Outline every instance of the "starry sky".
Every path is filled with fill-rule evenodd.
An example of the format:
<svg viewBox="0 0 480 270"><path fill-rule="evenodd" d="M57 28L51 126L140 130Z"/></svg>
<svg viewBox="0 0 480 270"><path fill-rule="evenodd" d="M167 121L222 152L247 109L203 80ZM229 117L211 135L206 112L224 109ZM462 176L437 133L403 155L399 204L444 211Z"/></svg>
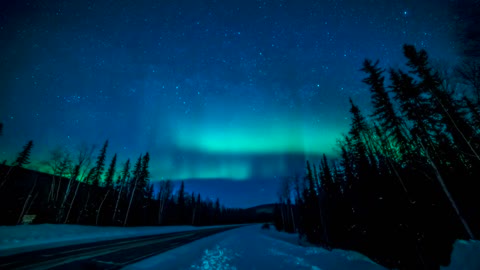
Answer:
<svg viewBox="0 0 480 270"><path fill-rule="evenodd" d="M42 162L49 159L49 151L60 145L75 155L76 145L84 143L97 145L97 149L109 139L108 160L117 152L121 163L148 151L151 156L150 168L153 181L168 179L187 181L186 189L214 198L218 197L229 207L244 207L276 201L278 180L284 176L302 173L305 159L317 160L322 153L333 158L337 156L336 140L347 131L350 123L348 97L352 98L368 114L370 103L368 89L360 82L364 76L359 70L364 59L380 59L382 67L402 67L404 60L400 50L403 44L408 43L427 50L433 58L451 62L459 58L454 39L454 15L450 10L452 0L413 1L409 0L325 0L321 1L293 0L263 1L240 0L88 1L19 0L1 2L0 10L0 120L4 125L4 133L0 140L0 159L12 160L28 140L34 140L31 168L46 169Z"/></svg>

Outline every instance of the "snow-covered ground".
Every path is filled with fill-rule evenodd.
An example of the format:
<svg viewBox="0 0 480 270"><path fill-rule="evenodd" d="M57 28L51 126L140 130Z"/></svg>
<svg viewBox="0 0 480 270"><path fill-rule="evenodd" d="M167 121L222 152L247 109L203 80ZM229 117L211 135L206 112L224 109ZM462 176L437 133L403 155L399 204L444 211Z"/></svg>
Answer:
<svg viewBox="0 0 480 270"><path fill-rule="evenodd" d="M324 249L315 247L303 247L298 244L298 236L274 231L274 229L268 230L262 230L260 225L252 225L220 233L191 243L150 258L123 268L127 270L138 269L210 269L220 270L249 269L310 269L314 270L341 269L353 269L357 270L368 269L385 269L359 253L351 251L338 250L328 251Z"/></svg>
<svg viewBox="0 0 480 270"><path fill-rule="evenodd" d="M447 267L441 267L442 270L476 270L480 269L480 241L473 241L457 240L454 245L454 249L451 256L451 264Z"/></svg>
<svg viewBox="0 0 480 270"><path fill-rule="evenodd" d="M329 251L316 247L305 247L298 245L298 236L269 230L262 230L260 225L251 225L220 233L188 244L142 261L124 268L128 270L133 269L210 269L220 270L247 269L310 269L314 270L343 269L385 269L361 254L351 251L337 250ZM202 229L213 227L176 226L160 227L138 227L132 228L42 224L40 225L0 226L0 252L3 256L38 249L103 240L146 235ZM464 241L460 240L455 243L451 265L442 269L456 269L463 270L480 269L480 241Z"/></svg>

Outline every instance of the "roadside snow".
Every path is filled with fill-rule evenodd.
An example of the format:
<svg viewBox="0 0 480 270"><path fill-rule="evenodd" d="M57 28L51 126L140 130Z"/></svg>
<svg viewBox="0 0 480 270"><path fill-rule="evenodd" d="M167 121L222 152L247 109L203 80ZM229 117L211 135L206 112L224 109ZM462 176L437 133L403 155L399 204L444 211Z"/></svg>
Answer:
<svg viewBox="0 0 480 270"><path fill-rule="evenodd" d="M454 245L454 248L451 257L451 264L447 267L441 267L442 270L476 270L480 269L480 241L473 241L457 240Z"/></svg>
<svg viewBox="0 0 480 270"><path fill-rule="evenodd" d="M40 249L63 246L67 245L122 238L160 234L220 227L225 227L223 226L197 227L191 226L167 226L129 227L104 227L77 225L58 224L40 224L36 225L0 226L0 251L3 256Z"/></svg>
<svg viewBox="0 0 480 270"><path fill-rule="evenodd" d="M338 250L328 251L324 249L315 247L303 247L298 245L297 236L278 232L271 230L261 230L261 225L253 225L220 233L180 247L123 268L127 270L134 269L208 269L225 270L258 269L310 269L314 270L341 269L385 269L359 253L351 251Z"/></svg>

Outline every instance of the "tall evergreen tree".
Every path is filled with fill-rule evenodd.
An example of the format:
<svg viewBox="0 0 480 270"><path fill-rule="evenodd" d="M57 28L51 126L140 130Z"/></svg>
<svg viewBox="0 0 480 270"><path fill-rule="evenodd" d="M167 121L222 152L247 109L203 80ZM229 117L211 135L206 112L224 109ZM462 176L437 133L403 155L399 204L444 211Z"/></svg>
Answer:
<svg viewBox="0 0 480 270"><path fill-rule="evenodd" d="M321 186L322 190L326 192L329 196L333 196L337 195L334 186L334 180L325 154L324 153L321 162Z"/></svg>
<svg viewBox="0 0 480 270"><path fill-rule="evenodd" d="M219 198L217 198L215 202L214 215L214 223L217 224L219 223L221 212L221 207Z"/></svg>
<svg viewBox="0 0 480 270"><path fill-rule="evenodd" d="M30 157L31 151L33 147L33 142L31 139L23 148L23 149L18 155L12 166L17 167L22 167L25 165L30 163L29 159Z"/></svg>
<svg viewBox="0 0 480 270"><path fill-rule="evenodd" d="M346 135L344 145L341 145L341 159L340 164L341 168L343 168L342 176L344 177L344 192L348 192L351 188L352 183L355 181L354 167L352 153L350 150L351 148L351 142L350 138Z"/></svg>
<svg viewBox="0 0 480 270"><path fill-rule="evenodd" d="M98 186L100 182L104 167L105 163L107 147L108 147L108 140L106 140L103 147L102 148L98 157L97 158L96 164L92 172L91 179L89 179L89 182L94 186Z"/></svg>
<svg viewBox="0 0 480 270"><path fill-rule="evenodd" d="M306 166L307 174L305 178L308 182L308 187L307 191L311 194L315 194L315 189L314 176L312 171L312 167L309 161L307 159L306 164Z"/></svg>
<svg viewBox="0 0 480 270"><path fill-rule="evenodd" d="M185 196L184 181L182 181L181 184L178 195L178 203L177 201L178 207L178 222L182 224L184 223L185 211Z"/></svg>
<svg viewBox="0 0 480 270"><path fill-rule="evenodd" d="M114 154L114 155L111 162L106 174L105 179L105 185L107 188L111 188L113 185L113 181L115 173L116 162L117 158L117 154Z"/></svg>
<svg viewBox="0 0 480 270"><path fill-rule="evenodd" d="M356 177L363 180L368 178L369 173L371 173L371 169L370 164L368 160L368 156L367 149L365 142L365 134L367 130L367 124L365 119L361 113L359 108L355 105L351 99L350 100L351 107L350 111L352 115L352 124L348 135L351 135L352 151L354 160L353 161L356 165L355 169Z"/></svg>
<svg viewBox="0 0 480 270"><path fill-rule="evenodd" d="M131 173L131 177L129 183L129 188L128 193L130 197L133 192L138 188L138 184L141 178L142 168L142 155L140 155L135 164L133 169Z"/></svg>
<svg viewBox="0 0 480 270"><path fill-rule="evenodd" d="M474 131L463 116L459 109L459 105L453 97L453 92L441 88L441 79L438 73L433 71L429 64L428 56L425 50L417 51L413 45L404 45L404 53L408 60L407 64L412 70L411 72L416 75L421 79L416 86L424 93L428 93L431 95L434 112L441 116L441 120L452 137L456 145L464 152L471 152L479 162L480 160L480 155L470 142L470 141L474 136Z"/></svg>
<svg viewBox="0 0 480 270"><path fill-rule="evenodd" d="M362 81L370 86L371 98L374 109L374 111L372 115L376 121L380 123L381 128L386 132L386 137L389 139L393 139L394 144L399 147L397 153L405 153L408 149L408 143L404 132L403 121L396 113L387 91L384 86L384 77L382 74L384 71L378 67L379 61L374 62L373 64L371 60L365 60L363 64L362 70L369 76Z"/></svg>
<svg viewBox="0 0 480 270"><path fill-rule="evenodd" d="M439 117L432 113L433 110L424 90L416 86L413 78L407 74L400 70L389 69L391 82L390 89L394 94L394 98L399 104L403 115L409 122L407 126L410 131L411 137L418 141L431 151L436 151L432 135L438 132L439 128L435 119Z"/></svg>
<svg viewBox="0 0 480 270"><path fill-rule="evenodd" d="M141 164L141 172L139 182L139 189L146 191L148 190L146 190L149 186L149 181L150 173L148 167L149 169L149 165L150 157L148 152L143 156Z"/></svg>

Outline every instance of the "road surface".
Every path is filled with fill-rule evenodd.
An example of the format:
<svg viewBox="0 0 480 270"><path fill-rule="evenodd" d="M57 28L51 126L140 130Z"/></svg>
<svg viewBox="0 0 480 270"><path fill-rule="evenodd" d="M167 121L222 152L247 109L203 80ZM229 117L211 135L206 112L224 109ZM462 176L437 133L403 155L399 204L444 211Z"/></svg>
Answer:
<svg viewBox="0 0 480 270"><path fill-rule="evenodd" d="M175 248L210 235L239 227L230 227L207 229L137 237L118 239L73 245L39 250L7 256L0 256L0 269L56 269L54 270L65 269L77 270L82 269L119 269L127 265Z"/></svg>

